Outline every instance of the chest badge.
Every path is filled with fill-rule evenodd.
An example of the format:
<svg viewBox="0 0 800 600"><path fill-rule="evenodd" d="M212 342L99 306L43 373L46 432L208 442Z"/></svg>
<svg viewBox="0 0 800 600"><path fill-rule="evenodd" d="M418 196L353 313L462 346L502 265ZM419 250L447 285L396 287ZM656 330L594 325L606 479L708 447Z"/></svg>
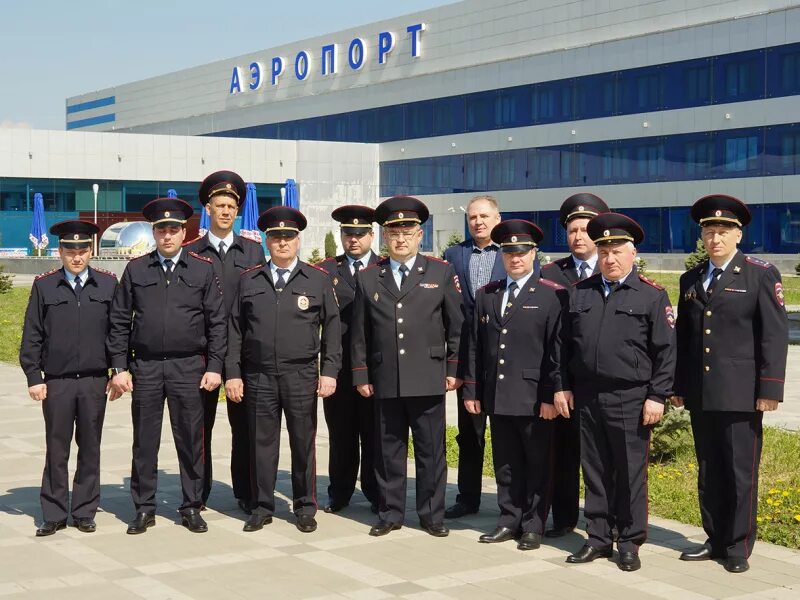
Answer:
<svg viewBox="0 0 800 600"><path fill-rule="evenodd" d="M334 286L338 285L338 281L339 281L337 277L334 277L333 280L333 284Z"/></svg>
<svg viewBox="0 0 800 600"><path fill-rule="evenodd" d="M379 298L379 294L376 292L373 297L375 302L378 302Z"/></svg>
<svg viewBox="0 0 800 600"><path fill-rule="evenodd" d="M735 266L733 271L735 272L733 273L740 273L741 269L739 266Z"/></svg>
<svg viewBox="0 0 800 600"><path fill-rule="evenodd" d="M298 308L303 311L307 310L309 307L309 300L307 296L299 296L297 302Z"/></svg>

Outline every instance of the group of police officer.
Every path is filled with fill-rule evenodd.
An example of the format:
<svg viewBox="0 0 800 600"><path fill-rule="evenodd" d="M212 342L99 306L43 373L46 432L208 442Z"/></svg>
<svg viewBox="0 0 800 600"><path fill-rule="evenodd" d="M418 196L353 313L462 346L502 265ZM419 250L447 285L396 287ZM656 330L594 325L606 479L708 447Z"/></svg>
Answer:
<svg viewBox="0 0 800 600"><path fill-rule="evenodd" d="M416 476L416 509L422 529L437 538L449 535L445 521L479 511L485 430L488 414L500 512L496 528L478 539L484 544L515 540L520 551L537 549L543 538L569 534L578 523L579 467L583 470L588 541L566 561L579 564L610 556L616 539L622 571L640 569L638 550L647 537L647 466L651 431L669 401L690 410L699 467L698 487L706 544L681 555L682 560L720 559L729 572L745 572L755 538L762 415L782 402L788 333L780 275L774 266L737 250L751 213L740 200L719 194L699 199L691 209L710 259L682 275L677 315L663 288L636 272L636 246L645 238L641 227L592 194L573 194L560 208L571 256L541 266L536 251L545 234L535 223L517 219L502 221L495 198L478 195L466 208L471 239L447 250L444 261L419 253L428 208L414 197L394 196L376 207L344 206L333 211L345 253L314 266L298 260L299 234L308 224L299 210L277 206L262 213L257 226L266 233L267 261L259 243L233 233L233 223L247 192L243 179L231 171L219 171L206 178L198 192L212 223L207 234L188 243L184 238L192 208L180 199L156 198L142 209L152 226L157 250L129 262L119 284L113 274L90 266L94 223L67 220L50 228L59 239L63 267L35 278L26 315L20 357L32 400L42 401L48 447L40 495L44 520L35 534L46 537L67 526L68 515L80 531L93 532L99 500L99 449L106 402L130 391L133 428L131 491L136 513L127 533L139 535L155 524L158 453L165 400L180 466L182 524L193 533L208 531L202 514L212 486L211 443L220 385L224 385L232 434L231 471L234 494L247 517L243 531L260 531L273 518L282 417L289 433L293 509L298 530L308 533L317 529L316 459L317 399L321 396L330 435L328 513L336 513L348 506L360 475L361 489L378 518L369 535L384 536L404 524L409 429L413 435ZM445 393L454 389L458 396L459 493L455 504L445 510ZM70 503L67 464L73 433L79 450ZM375 256L373 222L382 226L388 257ZM553 528L544 529L552 505Z"/></svg>

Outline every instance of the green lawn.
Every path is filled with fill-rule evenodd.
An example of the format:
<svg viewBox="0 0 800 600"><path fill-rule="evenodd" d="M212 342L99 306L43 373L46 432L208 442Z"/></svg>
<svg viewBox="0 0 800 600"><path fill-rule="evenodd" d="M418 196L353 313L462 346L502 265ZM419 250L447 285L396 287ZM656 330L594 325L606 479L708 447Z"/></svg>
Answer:
<svg viewBox="0 0 800 600"><path fill-rule="evenodd" d="M679 297L679 282L680 274L672 272L663 272L647 270L646 276L655 281L666 288L672 304L676 307ZM782 279L786 304L800 304L800 277L793 275L783 275Z"/></svg>
<svg viewBox="0 0 800 600"><path fill-rule="evenodd" d="M24 315L30 293L30 288L24 286L11 289L8 293L0 294L0 361L18 364L18 355L21 338Z"/></svg>

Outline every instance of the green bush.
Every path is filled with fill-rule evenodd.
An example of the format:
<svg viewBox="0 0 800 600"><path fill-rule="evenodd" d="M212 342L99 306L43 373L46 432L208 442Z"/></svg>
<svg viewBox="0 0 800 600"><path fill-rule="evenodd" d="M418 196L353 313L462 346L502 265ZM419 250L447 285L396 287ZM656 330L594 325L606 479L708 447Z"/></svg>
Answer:
<svg viewBox="0 0 800 600"><path fill-rule="evenodd" d="M702 262L708 259L708 255L701 239L698 239L696 243L696 249L689 255L685 261L685 268L688 270L693 268Z"/></svg>
<svg viewBox="0 0 800 600"><path fill-rule="evenodd" d="M667 404L662 418L653 429L651 439L651 459L657 462L662 462L674 459L678 455L693 448L693 441L690 420L688 411L675 408Z"/></svg>
<svg viewBox="0 0 800 600"><path fill-rule="evenodd" d="M12 274L5 273L5 267L0 264L0 294L8 293L12 289L13 285L13 279L14 275Z"/></svg>
<svg viewBox="0 0 800 600"><path fill-rule="evenodd" d="M306 262L312 265L317 264L323 260L324 260L320 253L320 251L318 248L314 248L311 254Z"/></svg>
<svg viewBox="0 0 800 600"><path fill-rule="evenodd" d="M444 247L441 250L441 254L443 258L445 252L449 248L456 245L460 244L464 240L462 235L458 233L452 233L449 237L445 243Z"/></svg>
<svg viewBox="0 0 800 600"><path fill-rule="evenodd" d="M333 233L329 231L326 235L324 240L325 256L326 260L328 258L335 257L337 250L335 238Z"/></svg>
<svg viewBox="0 0 800 600"><path fill-rule="evenodd" d="M645 259L639 256L635 259L636 261L636 266L638 274L647 277L647 263Z"/></svg>

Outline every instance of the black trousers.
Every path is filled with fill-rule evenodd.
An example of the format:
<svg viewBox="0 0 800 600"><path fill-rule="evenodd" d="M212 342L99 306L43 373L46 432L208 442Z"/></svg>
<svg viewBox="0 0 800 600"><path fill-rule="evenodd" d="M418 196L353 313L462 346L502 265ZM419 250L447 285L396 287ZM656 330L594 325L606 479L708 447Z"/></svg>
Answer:
<svg viewBox="0 0 800 600"><path fill-rule="evenodd" d="M535 417L491 415L493 461L497 486L497 496L500 513L497 527L505 527L519 532L543 534L550 503L548 480L551 449L552 422Z"/></svg>
<svg viewBox="0 0 800 600"><path fill-rule="evenodd" d="M379 517L384 521L397 524L404 523L406 499L409 427L413 436L416 471L416 508L421 524L438 524L443 522L446 485L445 439L445 410L444 395L430 396L399 398L385 398L376 400L376 434L378 438L377 477L379 493Z"/></svg>
<svg viewBox="0 0 800 600"><path fill-rule="evenodd" d="M611 527L615 523L619 532L618 547L620 552L638 552L638 548L646 541L648 517L647 478L651 427L642 425L642 411L647 388L638 386L619 390L575 390L580 412L581 440L581 458L585 487L584 514L587 520L588 544L601 550L612 546Z"/></svg>
<svg viewBox="0 0 800 600"><path fill-rule="evenodd" d="M303 365L285 374L246 373L244 378L249 427L253 494L253 513L262 516L272 516L275 511L275 490L279 458L282 412L286 419L291 455L291 473L293 504L293 512L297 515L315 515L317 511L315 442L317 422L317 389L318 379L317 364Z"/></svg>
<svg viewBox="0 0 800 600"><path fill-rule="evenodd" d="M458 388L457 393L457 407L458 433L456 437L459 452L458 471L458 493L456 501L477 510L480 506L482 485L485 442L485 435L487 424L487 416L485 412L475 415L468 412L464 406L462 388Z"/></svg>
<svg viewBox="0 0 800 600"><path fill-rule="evenodd" d="M130 365L133 376L132 408L133 428L133 453L131 483L131 492L136 511L154 513L156 509L157 469L165 399L169 410L171 427L178 458L183 501L178 509L200 508L202 504L203 472L203 395L199 385L205 370L205 358L200 356L158 360L135 359Z"/></svg>
<svg viewBox="0 0 800 600"><path fill-rule="evenodd" d="M762 424L763 412L731 412L691 410L691 418L695 447L698 463L698 490L702 523L713 552L720 556L748 558L751 554L757 536L758 478L763 439Z"/></svg>
<svg viewBox="0 0 800 600"><path fill-rule="evenodd" d="M106 392L107 376L64 377L46 378L47 398L41 403L45 422L46 455L40 495L43 518L46 522L65 520L70 513L73 519L94 517L100 501L100 444L106 405ZM77 465L73 480L71 506L69 501L68 464L73 433L78 447Z"/></svg>
<svg viewBox="0 0 800 600"><path fill-rule="evenodd" d="M329 434L329 477L328 496L330 501L346 505L354 492L360 465L361 489L365 497L372 503L377 503L378 496L375 469L375 458L376 452L374 399L362 397L353 386L349 377L340 376L335 393L322 401Z"/></svg>
<svg viewBox="0 0 800 600"><path fill-rule="evenodd" d="M247 409L244 401L237 403L227 400L226 405L228 419L231 429L231 461L230 466L233 490L235 498L249 502L251 498L250 469L249 428L247 418ZM202 496L203 504L207 503L213 482L212 448L212 437L219 401L219 388L210 392L203 390L204 418L204 480Z"/></svg>
<svg viewBox="0 0 800 600"><path fill-rule="evenodd" d="M573 528L577 525L579 512L580 484L580 411L573 411L568 419L559 416L553 421L552 442L552 471L549 481L550 493L552 501L553 528L559 528L566 527Z"/></svg>

